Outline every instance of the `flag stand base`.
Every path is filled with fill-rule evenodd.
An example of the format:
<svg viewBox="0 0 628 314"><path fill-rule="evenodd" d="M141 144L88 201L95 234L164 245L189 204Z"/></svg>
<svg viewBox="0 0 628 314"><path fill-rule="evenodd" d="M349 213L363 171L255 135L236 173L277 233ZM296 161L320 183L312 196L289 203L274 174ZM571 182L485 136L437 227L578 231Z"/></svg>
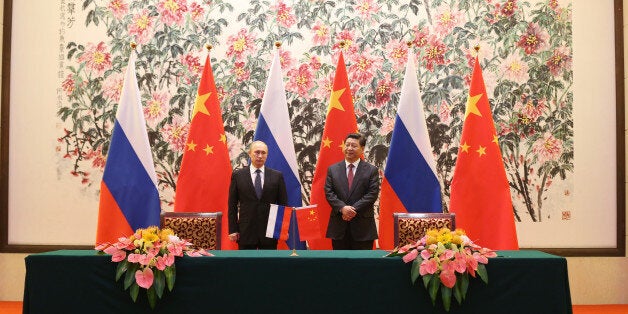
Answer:
<svg viewBox="0 0 628 314"><path fill-rule="evenodd" d="M299 256L296 251L296 249L293 249L292 254L291 252L290 256Z"/></svg>

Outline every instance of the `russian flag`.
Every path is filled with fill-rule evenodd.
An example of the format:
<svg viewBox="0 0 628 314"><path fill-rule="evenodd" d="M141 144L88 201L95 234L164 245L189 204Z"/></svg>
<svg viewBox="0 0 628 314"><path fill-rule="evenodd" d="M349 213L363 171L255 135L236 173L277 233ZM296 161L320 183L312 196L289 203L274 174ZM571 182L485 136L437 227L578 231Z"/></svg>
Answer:
<svg viewBox="0 0 628 314"><path fill-rule="evenodd" d="M269 217L266 232L266 237L271 238L283 240L288 240L288 233L290 226L290 218L292 215L293 208L275 204L271 204L270 207Z"/></svg>
<svg viewBox="0 0 628 314"><path fill-rule="evenodd" d="M381 249L393 249L393 212L442 212L442 206L440 186L436 173L435 162L433 155L424 113L419 95L419 87L413 60L409 57L407 63L405 75L399 102L398 110L385 169L380 198L380 229L379 244Z"/></svg>
<svg viewBox="0 0 628 314"><path fill-rule="evenodd" d="M153 160L146 129L146 124L142 109L140 92L137 83L135 68L135 54L132 50L126 70L125 78L108 152L101 187L96 243L115 242L119 237L132 235L136 229L159 225L160 201L157 186L157 180Z"/></svg>
<svg viewBox="0 0 628 314"><path fill-rule="evenodd" d="M281 171L284 177L288 196L288 205L292 207L302 207L301 183L300 183L289 115L278 50L274 56L262 102L256 130L253 140L260 140L266 143L268 147L268 156L265 165L273 169ZM292 249L306 249L305 242L300 241L297 224L290 223L288 247ZM290 215L291 222L296 218Z"/></svg>

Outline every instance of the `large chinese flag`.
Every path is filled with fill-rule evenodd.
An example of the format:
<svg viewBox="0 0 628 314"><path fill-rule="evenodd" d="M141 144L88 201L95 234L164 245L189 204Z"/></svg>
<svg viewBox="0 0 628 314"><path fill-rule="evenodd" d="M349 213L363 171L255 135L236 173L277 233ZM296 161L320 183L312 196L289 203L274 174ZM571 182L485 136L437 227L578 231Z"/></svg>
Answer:
<svg viewBox="0 0 628 314"><path fill-rule="evenodd" d="M496 250L509 250L518 249L518 244L510 190L495 129L491 111L478 58L476 56L471 82L470 91L466 107L465 117L457 159L451 186L450 211L456 214L456 227L464 229L472 241L479 245Z"/></svg>
<svg viewBox="0 0 628 314"><path fill-rule="evenodd" d="M116 242L119 237L129 237L136 229L159 225L160 201L157 186L157 179L147 133L145 120L142 109L140 93L137 82L135 68L136 53L132 51L128 63L121 95L115 121L101 185L96 241L96 244Z"/></svg>
<svg viewBox="0 0 628 314"><path fill-rule="evenodd" d="M196 100L192 114L191 123L177 184L174 207L175 212L222 212L222 226L221 249L236 249L236 245L228 239L228 199L230 180L232 170L226 141L226 137L209 54L208 53L198 89Z"/></svg>
<svg viewBox="0 0 628 314"><path fill-rule="evenodd" d="M321 144L313 179L310 200L310 204L317 205L320 219L318 220L321 232L322 232L321 239L307 241L311 249L326 250L331 249L331 240L326 238L325 235L331 211L331 208L326 200L324 188L328 167L332 164L344 160L343 147L344 140L347 134L357 132L357 122L354 111L354 107L344 59L341 51L339 58L334 80L323 133L321 140Z"/></svg>

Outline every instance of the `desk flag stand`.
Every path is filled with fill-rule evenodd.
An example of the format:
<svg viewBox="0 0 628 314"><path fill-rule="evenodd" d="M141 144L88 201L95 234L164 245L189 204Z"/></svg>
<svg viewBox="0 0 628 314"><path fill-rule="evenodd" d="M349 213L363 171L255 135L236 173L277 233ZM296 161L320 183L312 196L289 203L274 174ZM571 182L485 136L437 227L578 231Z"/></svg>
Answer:
<svg viewBox="0 0 628 314"><path fill-rule="evenodd" d="M296 251L296 232L297 234L296 223L297 218L296 213L296 208L293 208L291 215L291 227L294 233L289 236L292 238L293 246L292 253L289 255L292 256L299 256Z"/></svg>

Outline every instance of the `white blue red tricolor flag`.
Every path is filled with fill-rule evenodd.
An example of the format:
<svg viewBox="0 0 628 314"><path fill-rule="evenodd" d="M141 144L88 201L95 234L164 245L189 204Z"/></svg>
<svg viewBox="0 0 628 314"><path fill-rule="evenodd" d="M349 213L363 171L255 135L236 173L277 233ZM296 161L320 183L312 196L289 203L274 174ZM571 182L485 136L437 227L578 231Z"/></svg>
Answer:
<svg viewBox="0 0 628 314"><path fill-rule="evenodd" d="M266 237L270 238L279 239L284 241L288 239L288 233L290 225L290 218L292 215L293 210L291 207L287 207L280 205L275 204L271 204L270 207L269 217L266 232Z"/></svg>
<svg viewBox="0 0 628 314"><path fill-rule="evenodd" d="M289 115L279 56L279 50L274 56L262 102L256 130L253 140L260 140L266 143L268 147L268 157L265 165L273 169L281 171L284 177L288 196L288 206L297 207L302 207L301 183L300 183ZM305 242L300 241L296 223L290 223L289 239L286 244L290 249L306 249ZM297 219L291 215L291 220Z"/></svg>
<svg viewBox="0 0 628 314"><path fill-rule="evenodd" d="M136 229L159 225L160 207L160 201L157 186L157 180L151 151L148 139L145 120L142 109L140 92L137 83L135 68L135 52L131 51L114 126L101 185L96 243L115 242L119 237L132 235Z"/></svg>
<svg viewBox="0 0 628 314"><path fill-rule="evenodd" d="M419 94L419 87L413 60L409 55L399 103L398 110L385 169L380 198L380 226L379 245L381 249L393 249L393 212L442 212L442 206L440 186L436 173L435 161L433 155L424 112Z"/></svg>

